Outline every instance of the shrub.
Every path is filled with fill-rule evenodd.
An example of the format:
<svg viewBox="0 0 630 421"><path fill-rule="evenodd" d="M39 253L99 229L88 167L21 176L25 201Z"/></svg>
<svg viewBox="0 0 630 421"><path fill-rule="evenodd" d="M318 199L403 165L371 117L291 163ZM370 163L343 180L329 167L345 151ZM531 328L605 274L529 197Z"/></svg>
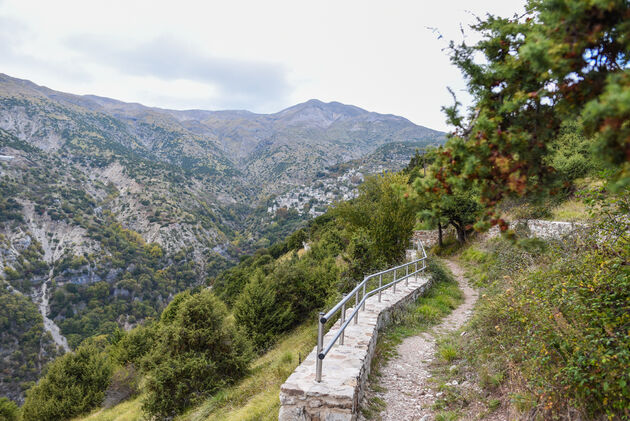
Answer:
<svg viewBox="0 0 630 421"><path fill-rule="evenodd" d="M27 393L26 400L22 410L22 420L27 421L55 421L69 419L89 411L102 403L113 369L112 363L104 351L94 343L90 342L80 346L74 353L68 353L51 363L44 377L33 387Z"/></svg>
<svg viewBox="0 0 630 421"><path fill-rule="evenodd" d="M281 303L276 292L276 287L270 278L266 278L261 271L257 271L245 288L234 305L234 313L237 323L244 328L247 335L252 341L257 350L263 350L270 345L278 334L286 330L292 324L294 317L291 303Z"/></svg>
<svg viewBox="0 0 630 421"><path fill-rule="evenodd" d="M161 419L173 416L243 376L247 371L251 356L249 343L228 318L226 306L207 289L197 294L183 293L176 297L164 312L157 334L158 340L152 351L147 357L144 365L148 372L146 387L147 395L143 402L143 409L151 415Z"/></svg>
<svg viewBox="0 0 630 421"><path fill-rule="evenodd" d="M18 416L19 410L17 404L5 397L0 397L0 421L18 421Z"/></svg>
<svg viewBox="0 0 630 421"><path fill-rule="evenodd" d="M244 329L246 334L254 343L258 350L264 350L272 344L278 334L286 331L297 324L303 321L317 309L322 307L331 293L338 276L338 271L332 259L327 259L323 261L312 261L307 258L299 259L296 258L278 263L274 270L265 277L259 270L252 278L235 304L234 313L237 321Z"/></svg>
<svg viewBox="0 0 630 421"><path fill-rule="evenodd" d="M146 323L148 324L139 326L127 332L121 332L120 336L115 342L110 350L110 354L115 361L119 364L124 365L131 363L138 367L143 357L148 354L155 344L156 338L156 324Z"/></svg>

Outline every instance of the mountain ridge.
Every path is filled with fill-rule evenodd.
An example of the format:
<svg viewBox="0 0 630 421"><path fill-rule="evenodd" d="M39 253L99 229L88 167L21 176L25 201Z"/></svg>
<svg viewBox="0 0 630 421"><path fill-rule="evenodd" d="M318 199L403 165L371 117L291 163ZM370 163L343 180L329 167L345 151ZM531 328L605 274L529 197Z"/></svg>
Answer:
<svg viewBox="0 0 630 421"><path fill-rule="evenodd" d="M312 215L321 213L335 198L352 197L350 190L361 174L402 167L415 149L442 143L445 134L415 125L404 118L370 112L355 106L311 100L268 115L245 111L165 110L98 96L63 93L0 73L0 154L14 157L0 162L0 300L11 304L16 293L27 308L28 323L10 327L0 338L0 355L18 355L22 349L41 356L41 364L20 371L22 357L0 364L0 371L16 381L5 382L0 374L0 393L20 402L24 395L20 385L35 381L47 361L62 351L58 337L50 334L50 324L54 322L73 349L85 338L128 328L157 315L178 291L207 285L220 271L235 264L242 255L273 244L301 226ZM295 207L269 213L297 191L314 191L315 197L295 199ZM301 188L316 183L324 186L320 190ZM345 188L337 188L340 179L349 180ZM41 341L25 336L29 328Z"/></svg>

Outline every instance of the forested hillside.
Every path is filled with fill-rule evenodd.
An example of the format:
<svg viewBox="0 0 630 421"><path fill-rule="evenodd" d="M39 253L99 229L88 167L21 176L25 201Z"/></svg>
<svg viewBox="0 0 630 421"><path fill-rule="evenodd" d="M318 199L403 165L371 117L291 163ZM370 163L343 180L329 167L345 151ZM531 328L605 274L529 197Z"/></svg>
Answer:
<svg viewBox="0 0 630 421"><path fill-rule="evenodd" d="M451 43L446 51L465 78L473 105L463 110L458 100L445 110L452 131L442 146L442 135L398 117L367 112L356 107L313 100L267 116L240 111L169 111L97 97L66 94L0 75L0 302L2 391L23 406L0 399L0 412L9 420L67 420L93 412L90 419L275 419L279 405L277 389L314 341L309 324L367 273L402 260L413 228L438 229L440 242L433 253L458 256L481 295L466 333L448 338L448 384L439 384L435 404L443 420L467 416L473 398L484 410L473 415L522 419L630 419L630 239L630 6L627 1L529 0L524 14L506 18L487 15L471 27L477 42ZM272 207L297 187L328 182L360 168L396 167L400 154L408 154L409 165L400 171L361 176L356 196L307 221L308 207L316 204L297 195L297 208ZM518 220L561 217L574 217L582 222L580 232L566 241L532 240ZM468 381L476 395L457 394L451 380ZM492 228L502 236L488 240L484 233ZM46 364L66 348L65 338L72 350ZM411 152L435 144L426 155ZM456 234L445 239L447 226Z"/></svg>
<svg viewBox="0 0 630 421"><path fill-rule="evenodd" d="M253 359L263 355L303 323L309 323L315 312L354 287L366 272L384 267L403 258L416 217L410 202L398 194L400 187L407 185L409 179L401 174L370 177L362 184L357 198L340 204L283 240L244 259L237 265L211 280L211 288L200 286L176 295L159 316L128 331L118 329L108 335L95 336L82 343L75 352L64 355L49 366L49 372L29 391L21 413L24 419L67 419L99 406L103 402L111 406L132 397L137 417L145 413L164 419L177 415L209 398L214 394L253 374L249 367ZM278 407L275 398L263 404L271 408ZM78 400L80 396L89 396L90 400Z"/></svg>
<svg viewBox="0 0 630 421"><path fill-rule="evenodd" d="M0 79L0 276L5 287L31 302L39 312L27 315L32 325L43 325L61 351L76 348L85 338L130 328L145 319L155 319L178 292L207 283L223 270L237 263L242 255L278 242L305 223L312 215L285 208L276 213L267 210L276 195L316 181L318 173L333 174L337 165L366 174L386 168L400 168L402 156L385 150L410 150L442 142L442 134L413 124L399 117L372 113L350 106L312 101L269 116L243 112L169 111L97 97L66 94L1 74ZM12 362L3 367L2 391L19 400L23 397L21 380L35 381L51 351L40 353L41 363L29 365L28 374L18 374ZM28 352L19 345L26 340L23 328L9 327L3 353ZM321 212L338 197L332 193L317 205ZM50 340L43 332L39 333L42 343Z"/></svg>

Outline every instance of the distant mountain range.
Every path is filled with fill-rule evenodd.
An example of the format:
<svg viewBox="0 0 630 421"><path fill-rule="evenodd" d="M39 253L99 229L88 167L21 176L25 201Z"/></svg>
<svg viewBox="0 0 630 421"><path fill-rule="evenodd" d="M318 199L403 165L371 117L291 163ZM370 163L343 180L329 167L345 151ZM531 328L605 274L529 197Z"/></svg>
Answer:
<svg viewBox="0 0 630 421"><path fill-rule="evenodd" d="M412 123L401 117L368 112L355 106L311 100L272 114L257 114L246 111L165 110L90 95L80 96L56 91L0 73L0 155L7 156L0 161L0 279L0 324L9 308L31 306L19 323L4 325L0 334L0 394L20 400L24 386L36 379L45 362L56 354L53 343L63 348L64 343L55 330L57 324L71 348L87 337L131 326L147 317L155 317L176 292L202 284L238 259L240 255L283 238L307 218L309 212L268 212L276 197L314 183L327 187L347 169L367 173L382 169L399 169L417 148L443 143L445 134ZM333 181L322 182L328 173Z"/></svg>
<svg viewBox="0 0 630 421"><path fill-rule="evenodd" d="M357 107L334 102L326 103L313 99L273 114L257 114L246 111L208 111L198 110L178 111L153 108L90 95L80 96L58 92L26 81L0 74L0 128L46 151L72 147L73 137L85 128L151 159L193 169L242 177L245 184L257 187L254 191L267 193L276 192L281 185L306 180L318 170L325 166L358 158L385 144L395 142L413 142L424 143L439 142L445 134L412 123L405 118L369 112Z"/></svg>

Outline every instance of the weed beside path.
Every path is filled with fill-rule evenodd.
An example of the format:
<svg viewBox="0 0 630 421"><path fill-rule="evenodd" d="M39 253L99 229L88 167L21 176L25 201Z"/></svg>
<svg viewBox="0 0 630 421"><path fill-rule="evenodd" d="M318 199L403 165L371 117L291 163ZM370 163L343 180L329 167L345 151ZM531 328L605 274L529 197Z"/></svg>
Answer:
<svg viewBox="0 0 630 421"><path fill-rule="evenodd" d="M377 345L375 361L370 378L370 386L362 406L362 417L368 419L397 420L395 421L428 419L431 405L437 398L432 391L430 364L436 358L450 360L456 358L456 349L446 344L437 348L435 334L458 330L470 316L478 294L468 284L463 277L463 272L455 261L446 261L448 271L443 267L437 269L442 278L431 289L427 295L422 297L400 317L398 321L384 332Z"/></svg>

